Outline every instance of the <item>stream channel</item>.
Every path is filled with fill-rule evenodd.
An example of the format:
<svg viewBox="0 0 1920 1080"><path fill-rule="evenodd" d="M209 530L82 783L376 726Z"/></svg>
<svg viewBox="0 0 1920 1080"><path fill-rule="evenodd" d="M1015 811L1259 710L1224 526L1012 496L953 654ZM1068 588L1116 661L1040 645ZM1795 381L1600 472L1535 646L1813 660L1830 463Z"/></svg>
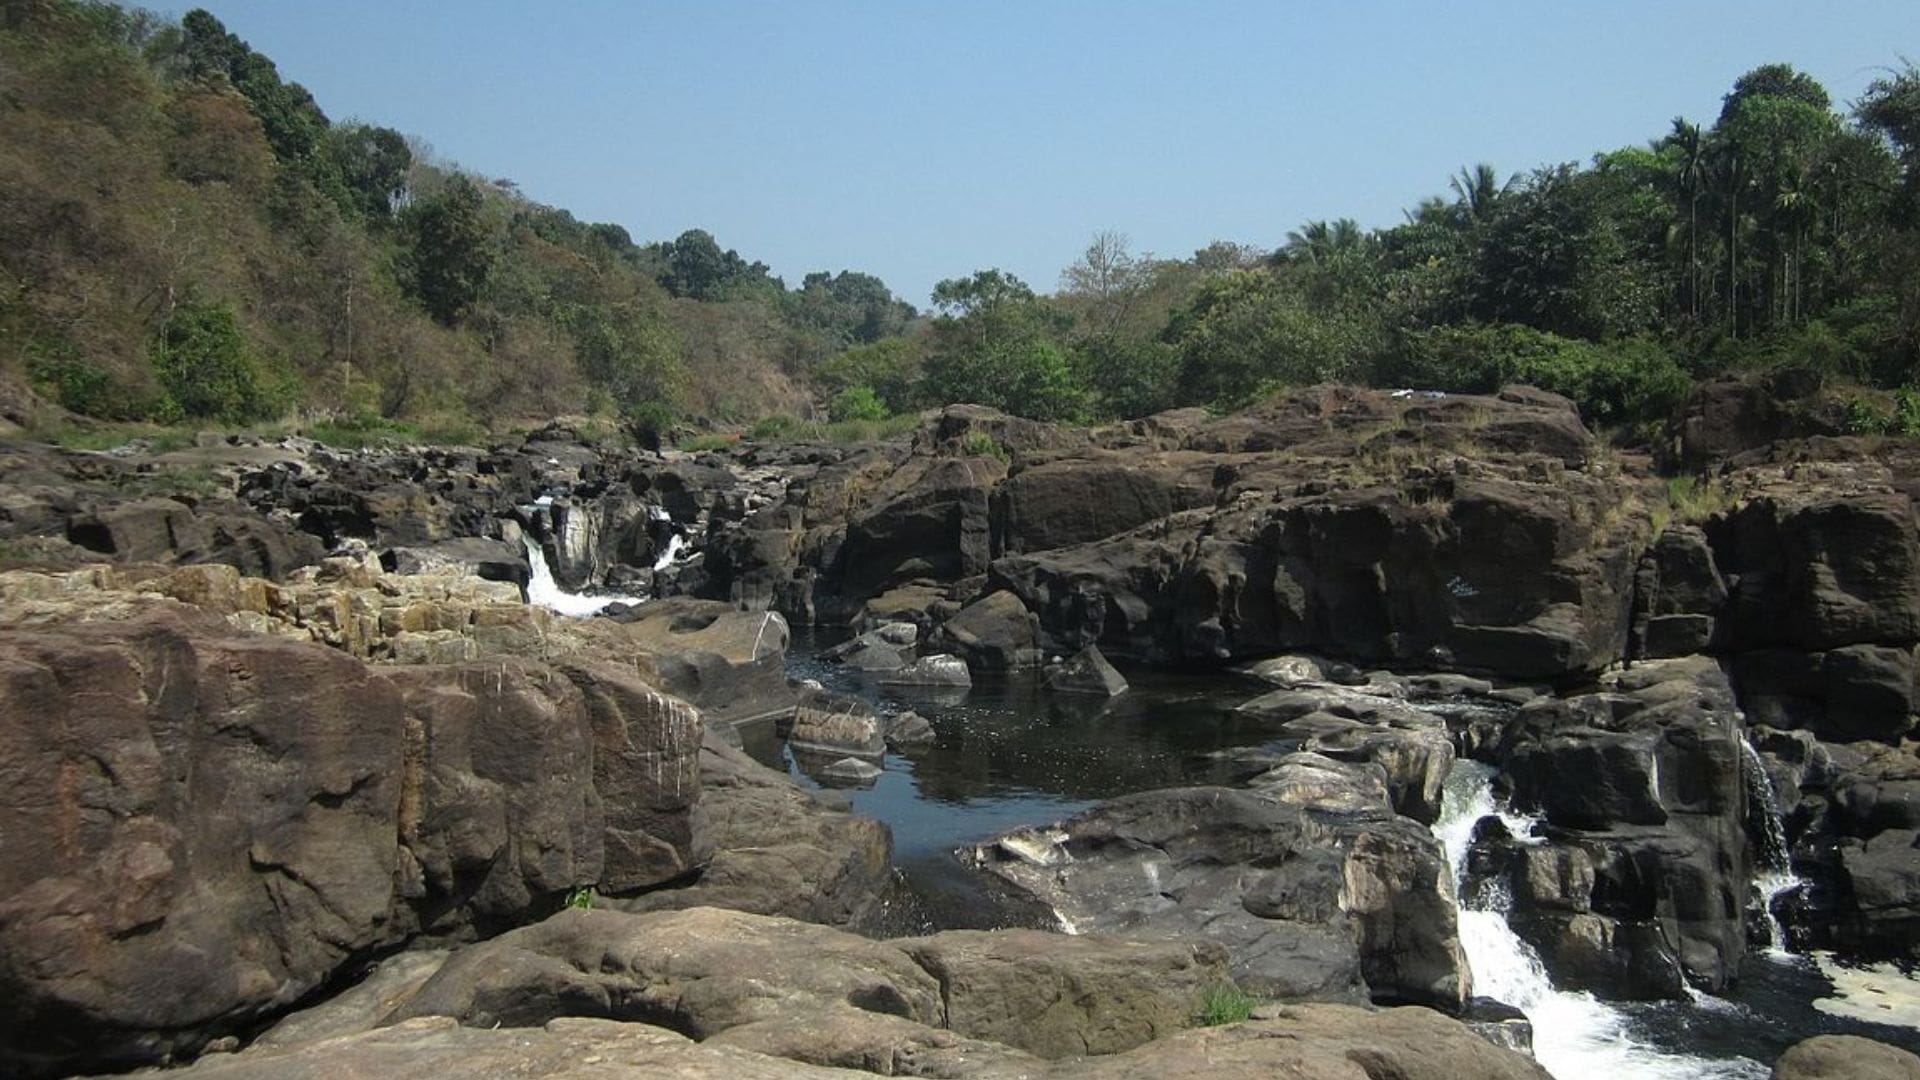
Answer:
<svg viewBox="0 0 1920 1080"><path fill-rule="evenodd" d="M868 786L841 789L855 810L890 825L902 887L890 929L900 934L994 926L994 905L981 902L978 879L957 857L960 850L1020 826L1053 823L1111 797L1154 788L1225 781L1221 752L1269 743L1272 727L1234 714L1234 707L1272 687L1228 673L1187 674L1125 669L1131 689L1111 701L1046 692L1032 676L984 673L969 690L884 686L818 655L844 635L796 629L788 659L789 675L865 701L884 717L911 709L929 720L937 738L908 754L887 752L881 775ZM1766 1080L1773 1060L1799 1039L1825 1033L1859 1034L1920 1052L1920 983L1892 969L1851 971L1824 959L1759 947L1746 958L1738 984L1725 997L1696 994L1685 1002L1610 1002L1554 987L1533 951L1511 930L1496 897L1460 912L1460 935L1473 972L1476 992L1520 1007L1534 1024L1535 1057L1559 1080ZM1493 768L1462 759L1449 776L1441 819L1433 827L1458 872L1476 821L1500 814L1516 837L1528 836L1533 822L1508 812L1493 798ZM607 603L640 598L575 596L554 585L538 545L528 545L535 578L530 600L570 615L588 616ZM742 728L744 747L751 755L816 790L822 785L800 769L771 722ZM1870 1023L1861 1016L1898 1017L1904 1024Z"/></svg>
<svg viewBox="0 0 1920 1080"><path fill-rule="evenodd" d="M1183 674L1124 668L1131 689L1111 701L1049 693L1031 676L977 673L971 691L879 685L861 673L817 658L839 635L797 630L788 659L792 678L818 680L829 692L860 697L883 716L910 709L929 720L935 741L906 755L888 751L880 777L869 787L841 788L857 811L889 823L896 841L895 861L911 900L899 917L901 933L987 925L991 906L977 902L975 878L955 852L1019 826L1055 822L1108 798L1152 788L1226 781L1219 752L1271 742L1272 726L1236 715L1233 707L1273 687L1228 673ZM1820 1033L1856 1033L1920 1051L1920 1031L1821 1011L1816 1000L1838 1009L1833 965L1760 946L1746 958L1739 984L1724 998L1701 994L1686 1002L1610 1002L1555 988L1532 950L1510 929L1496 905L1461 912L1461 933L1479 993L1519 1006L1534 1024L1535 1057L1560 1080L1765 1080L1773 1060L1796 1041ZM1433 828L1457 870L1476 821L1500 813L1516 836L1527 836L1533 822L1506 812L1492 797L1492 767L1462 759L1449 776L1442 816ZM800 770L769 724L745 733L747 751L811 788L821 786ZM1886 971L1872 984L1912 994L1912 981Z"/></svg>

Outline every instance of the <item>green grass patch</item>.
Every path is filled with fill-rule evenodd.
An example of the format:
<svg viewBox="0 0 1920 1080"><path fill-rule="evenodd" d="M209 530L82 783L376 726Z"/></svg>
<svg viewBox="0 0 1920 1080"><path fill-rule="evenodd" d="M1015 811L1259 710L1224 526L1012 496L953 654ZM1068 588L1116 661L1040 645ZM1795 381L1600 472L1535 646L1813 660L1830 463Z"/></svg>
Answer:
<svg viewBox="0 0 1920 1080"><path fill-rule="evenodd" d="M1730 491L1721 484L1691 476L1668 478L1665 487L1666 502L1664 515L1658 507L1652 515L1657 536L1669 523L1696 524L1702 523L1733 508L1734 500Z"/></svg>
<svg viewBox="0 0 1920 1080"><path fill-rule="evenodd" d="M675 443L677 449L691 453L729 450L739 442L739 436L716 433L709 433L690 437Z"/></svg>
<svg viewBox="0 0 1920 1080"><path fill-rule="evenodd" d="M1201 1026L1216 1026L1247 1021L1260 1000L1231 985L1222 985L1211 989L1204 998L1198 1019Z"/></svg>
<svg viewBox="0 0 1920 1080"><path fill-rule="evenodd" d="M804 420L782 415L765 417L753 425L747 436L755 441L774 442L824 442L842 445L889 440L906 434L917 428L920 419L914 414L903 414L879 419L851 419L828 422Z"/></svg>

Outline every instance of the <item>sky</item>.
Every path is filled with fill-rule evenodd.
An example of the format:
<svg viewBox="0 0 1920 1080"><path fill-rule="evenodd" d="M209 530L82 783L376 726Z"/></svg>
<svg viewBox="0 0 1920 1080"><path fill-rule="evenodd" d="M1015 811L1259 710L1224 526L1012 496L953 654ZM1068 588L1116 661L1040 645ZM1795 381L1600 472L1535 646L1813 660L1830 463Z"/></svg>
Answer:
<svg viewBox="0 0 1920 1080"><path fill-rule="evenodd" d="M1920 3L1915 0L1404 2L1329 0L1319 3L833 0L815 2L403 0L208 0L207 8L313 94L332 119L357 118L423 138L439 156L590 221L615 221L643 243L699 227L796 285L809 270L872 272L920 308L937 280L997 266L1048 292L1098 230L1126 233L1135 252L1181 258L1219 238L1270 249L1304 221L1348 216L1368 227L1389 226L1466 164L1489 161L1508 174L1658 137L1677 114L1710 123L1736 76L1764 62L1787 61L1825 83L1837 102L1849 102L1902 57L1920 57Z"/></svg>

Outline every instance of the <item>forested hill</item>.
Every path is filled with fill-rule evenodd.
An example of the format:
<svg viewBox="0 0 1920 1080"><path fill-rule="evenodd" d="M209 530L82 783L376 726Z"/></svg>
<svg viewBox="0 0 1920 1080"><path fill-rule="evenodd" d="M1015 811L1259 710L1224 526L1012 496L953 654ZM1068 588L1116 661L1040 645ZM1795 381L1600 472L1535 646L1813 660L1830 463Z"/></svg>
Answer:
<svg viewBox="0 0 1920 1080"><path fill-rule="evenodd" d="M735 424L827 407L836 418L872 420L931 404L969 399L1044 419L1100 419L1193 404L1230 407L1282 386L1331 380L1467 391L1523 380L1573 396L1594 424L1650 431L1696 380L1730 370L1783 366L1813 370L1855 401L1858 426L1920 430L1920 71L1890 68L1857 103L1836 104L1818 82L1782 63L1754 67L1697 123L1680 118L1642 144L1509 176L1487 165L1467 167L1395 226L1369 231L1349 220L1273 226L1278 247L1217 242L1183 259L1133 253L1121 233L1101 233L1047 295L997 269L940 282L925 318L867 273L815 273L793 288L700 230L641 245L618 225L591 224L431 157L418 142L374 124L330 120L310 95L202 10L178 21L84 0L0 0L0 373L79 413L110 419L247 423L291 414L369 427L401 420L463 432L581 411L658 426L677 416Z"/></svg>
<svg viewBox="0 0 1920 1080"><path fill-rule="evenodd" d="M620 225L592 224L524 197L509 180L487 180L431 158L419 144L388 128L330 119L307 92L202 10L175 23L144 12L74 0L0 0L0 366L76 412L112 419L257 421L296 409L345 420L408 417L458 428L574 412L673 412L738 421L806 405L794 377L845 347L911 331L917 314L870 274L812 273L794 290L697 229L664 243L637 245Z"/></svg>

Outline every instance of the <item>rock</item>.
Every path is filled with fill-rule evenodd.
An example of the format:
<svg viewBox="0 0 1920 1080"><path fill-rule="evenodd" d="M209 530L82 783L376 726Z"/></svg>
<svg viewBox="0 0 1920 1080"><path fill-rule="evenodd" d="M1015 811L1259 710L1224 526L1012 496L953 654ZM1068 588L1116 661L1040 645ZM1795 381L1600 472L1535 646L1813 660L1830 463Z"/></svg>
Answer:
<svg viewBox="0 0 1920 1080"><path fill-rule="evenodd" d="M937 733L926 719L913 711L904 711L888 719L886 727L886 739L890 747L896 748L923 746L934 741Z"/></svg>
<svg viewBox="0 0 1920 1080"><path fill-rule="evenodd" d="M1276 657L1255 662L1242 669L1246 674L1284 689L1290 689L1306 684L1318 684L1327 680L1320 663L1312 657L1293 655Z"/></svg>
<svg viewBox="0 0 1920 1080"><path fill-rule="evenodd" d="M974 863L1002 887L1073 932L1121 933L1175 939L1200 934L1227 949L1233 981L1253 993L1285 999L1418 1001L1457 1011L1470 992L1470 977L1458 942L1451 874L1430 832L1390 813L1331 818L1282 802L1271 792L1202 787L1144 792L1115 799L1051 828L1018 830L973 850ZM1328 769L1377 770L1377 766L1344 766L1319 758Z"/></svg>
<svg viewBox="0 0 1920 1080"><path fill-rule="evenodd" d="M1787 1050L1775 1063L1772 1073L1773 1080L1920 1080L1920 1058L1905 1050L1862 1037L1849 1035L1821 1035L1803 1040Z"/></svg>
<svg viewBox="0 0 1920 1080"><path fill-rule="evenodd" d="M885 752L885 742L879 720L867 705L858 699L811 692L802 697L795 710L788 737L789 744L794 750L820 755L879 757Z"/></svg>
<svg viewBox="0 0 1920 1080"><path fill-rule="evenodd" d="M1908 496L1893 492L1834 495L1815 490L1812 494L1761 495L1708 527L1720 568L1732 582L1726 617L1731 646L1738 650L1773 647L1820 651L1861 644L1908 646L1920 639L1920 521Z"/></svg>
<svg viewBox="0 0 1920 1080"><path fill-rule="evenodd" d="M1916 704L1916 649L1863 643L1818 653L1789 649L1762 649L1741 654L1733 661L1742 701L1756 722L1779 728L1803 728L1822 738L1846 741L1866 738L1895 743L1913 727Z"/></svg>
<svg viewBox="0 0 1920 1080"><path fill-rule="evenodd" d="M1491 1044L1460 1023L1425 1008L1395 1008L1376 1011L1329 1004L1284 1005L1273 1018L1182 1032L1121 1054L1066 1063L1050 1075L1057 1080L1264 1080L1275 1077L1298 1077L1316 1080L1459 1080L1549 1080L1549 1074L1529 1057Z"/></svg>
<svg viewBox="0 0 1920 1080"><path fill-rule="evenodd" d="M1279 748L1318 754L1341 761L1373 762L1383 769L1396 811L1429 825L1438 819L1444 782L1455 758L1451 738L1444 718L1372 691L1319 685L1276 691L1240 704L1235 711L1246 716L1277 722L1287 737L1278 744Z"/></svg>
<svg viewBox="0 0 1920 1080"><path fill-rule="evenodd" d="M970 688L972 684L971 674L966 663L956 656L945 654L934 654L915 661L898 670L883 673L878 680L884 685L905 686Z"/></svg>
<svg viewBox="0 0 1920 1080"><path fill-rule="evenodd" d="M703 1042L702 1047L729 1047L805 1064L855 1070L864 1075L964 1078L969 1077L1038 1077L1045 1071L1045 1063L1024 1052L999 1043L972 1038L896 1016L837 1005L809 1016L805 1025L776 1020L754 1022L733 1027Z"/></svg>
<svg viewBox="0 0 1920 1080"><path fill-rule="evenodd" d="M665 1076L727 1080L844 1080L868 1074L821 1068L727 1047L697 1045L682 1035L646 1024L575 1018L558 1019L538 1028L487 1030L459 1026L452 1018L436 1016L287 1049L264 1049L207 1056L179 1073L194 1080L336 1080L341 1077L456 1076L525 1078L529 1080L612 1080L624 1076Z"/></svg>
<svg viewBox="0 0 1920 1080"><path fill-rule="evenodd" d="M1094 936L1066 937L1034 930L956 931L893 942L940 982L946 1027L962 1035L1012 1046L1048 1059L1109 1054L1126 1050L1191 1025L1209 991L1228 984L1225 951L1212 944L1175 942L1151 943Z"/></svg>
<svg viewBox="0 0 1920 1080"><path fill-rule="evenodd" d="M1605 679L1600 692L1535 703L1519 710L1504 737L1504 773L1512 779L1515 807L1545 813L1547 843L1521 854L1510 844L1502 866L1514 903L1512 925L1538 950L1557 983L1623 998L1682 997L1687 983L1716 992L1734 978L1747 947L1744 911L1756 856L1749 835L1742 726L1725 676L1711 660L1696 658L1644 662Z"/></svg>
<svg viewBox="0 0 1920 1080"><path fill-rule="evenodd" d="M969 605L942 626L936 636L937 644L964 659L969 668L988 670L1009 670L1037 666L1042 658L1035 634L1034 620L1019 597L1011 592L1003 590L991 594Z"/></svg>
<svg viewBox="0 0 1920 1080"><path fill-rule="evenodd" d="M1713 463L1779 439L1841 433L1843 417L1838 404L1818 401L1819 376L1809 370L1791 370L1722 378L1696 385L1669 428L1678 465L1695 473Z"/></svg>
<svg viewBox="0 0 1920 1080"><path fill-rule="evenodd" d="M378 964L364 978L342 992L315 1005L284 1016L249 1045L255 1048L289 1048L373 1030L390 1014L410 998L445 963L452 952L443 949L402 952Z"/></svg>
<svg viewBox="0 0 1920 1080"><path fill-rule="evenodd" d="M1106 454L1044 462L1013 473L995 492L993 506L997 553L1014 553L1049 550L1109 537L1183 510L1212 504L1214 497L1210 468L1144 465L1136 455Z"/></svg>
<svg viewBox="0 0 1920 1080"><path fill-rule="evenodd" d="M381 554L381 564L389 572L404 575L435 574L470 574L485 580L510 582L524 588L530 580L531 572L523 546L504 541L478 537L469 537L428 545L392 547Z"/></svg>
<svg viewBox="0 0 1920 1080"><path fill-rule="evenodd" d="M807 771L825 785L840 787L870 787L885 772L881 767L871 762L854 757L845 757L829 763L817 770Z"/></svg>
<svg viewBox="0 0 1920 1080"><path fill-rule="evenodd" d="M678 597L647 602L619 618L628 647L655 656L654 669L662 688L694 704L716 721L739 722L783 713L795 700L786 680L785 660L791 632L783 616L769 611L743 612L721 603Z"/></svg>
<svg viewBox="0 0 1920 1080"><path fill-rule="evenodd" d="M394 685L340 652L278 639L240 636L213 615L159 609L127 621L0 631L0 818L0 1015L0 1062L21 1071L161 1060L294 1003L351 958L390 940L404 748L400 695Z"/></svg>
<svg viewBox="0 0 1920 1080"><path fill-rule="evenodd" d="M1097 695L1104 697L1112 697L1124 692L1128 685L1124 677L1100 653L1096 646L1089 645L1064 663L1049 667L1043 675L1044 686L1056 692Z"/></svg>
<svg viewBox="0 0 1920 1080"><path fill-rule="evenodd" d="M418 1016L452 1016L468 1027L534 1027L563 1015L649 1022L702 1040L739 1024L770 1020L803 1021L807 1013L842 1004L936 1025L942 1016L940 985L900 949L818 925L716 909L695 909L638 915L612 911L568 909L538 923L459 951L388 1019L395 1022Z"/></svg>
<svg viewBox="0 0 1920 1080"><path fill-rule="evenodd" d="M708 738L700 757L701 814L712 839L713 855L698 875L676 886L610 902L608 906L626 910L645 911L711 906L853 928L866 927L878 914L891 880L891 836L885 824L849 813L843 800L804 792L785 775L763 767L740 751Z"/></svg>
<svg viewBox="0 0 1920 1080"><path fill-rule="evenodd" d="M1655 540L1636 570L1632 644L1634 655L1648 657L1675 657L1704 652L1713 643L1717 622L1729 594L1704 531L1689 525L1670 525Z"/></svg>
<svg viewBox="0 0 1920 1080"><path fill-rule="evenodd" d="M0 763L17 806L0 841L0 918L0 977L9 1018L0 1059L22 1070L162 1060L250 1026L331 981L345 968L421 934L468 935L515 925L581 885L616 893L686 876L706 859L693 773L700 717L624 671L506 659L446 667L371 667L335 648L236 631L225 619L152 594L92 591L94 623L64 619L0 628ZM222 579L195 573L160 580L184 592ZM92 689L79 699L60 688L81 683Z"/></svg>

